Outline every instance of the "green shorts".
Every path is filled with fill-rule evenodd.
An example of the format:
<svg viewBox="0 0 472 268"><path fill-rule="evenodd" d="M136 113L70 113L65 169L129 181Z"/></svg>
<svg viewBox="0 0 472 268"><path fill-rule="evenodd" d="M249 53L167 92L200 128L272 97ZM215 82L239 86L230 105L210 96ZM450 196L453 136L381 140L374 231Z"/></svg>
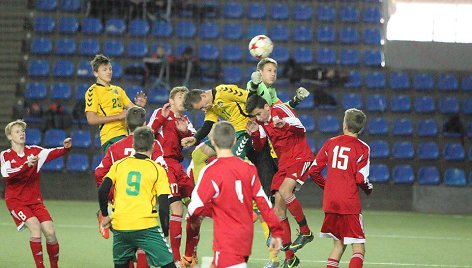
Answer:
<svg viewBox="0 0 472 268"><path fill-rule="evenodd" d="M120 135L122 136L118 136L111 139L106 142L101 146L102 148L103 153L105 153L105 155L108 149L112 144L117 142L125 138L127 136L123 135Z"/></svg>
<svg viewBox="0 0 472 268"><path fill-rule="evenodd" d="M235 133L236 139L235 145L232 147L232 151L234 155L243 159L245 159L249 150L252 150L252 143L250 135L245 131L244 130L242 131L238 131ZM208 141L205 141L205 144L212 148L214 150L215 150L214 146L211 144L210 140L206 140Z"/></svg>
<svg viewBox="0 0 472 268"><path fill-rule="evenodd" d="M150 266L161 267L173 262L173 254L162 233L160 227L156 226L148 229L132 231L124 231L112 230L113 234L113 260L115 264L125 264L135 259L135 255L138 248L142 249L146 253L147 261Z"/></svg>

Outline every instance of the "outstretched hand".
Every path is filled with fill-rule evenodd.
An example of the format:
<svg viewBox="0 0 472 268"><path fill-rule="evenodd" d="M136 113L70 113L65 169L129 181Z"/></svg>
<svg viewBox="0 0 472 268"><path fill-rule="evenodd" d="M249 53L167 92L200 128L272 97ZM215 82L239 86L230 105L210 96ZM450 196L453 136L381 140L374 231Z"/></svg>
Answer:
<svg viewBox="0 0 472 268"><path fill-rule="evenodd" d="M176 126L179 131L179 132L186 133L188 130L188 122L180 118L178 118L175 122Z"/></svg>
<svg viewBox="0 0 472 268"><path fill-rule="evenodd" d="M161 113L164 118L167 118L169 116L170 112L170 103L166 103L162 108L162 109Z"/></svg>
<svg viewBox="0 0 472 268"><path fill-rule="evenodd" d="M32 167L37 164L37 163L39 159L40 158L36 155L32 156L34 155L31 155L27 157L27 161L28 167Z"/></svg>
<svg viewBox="0 0 472 268"><path fill-rule="evenodd" d="M146 94L142 91L138 92L134 100L136 105L141 107L145 107L147 103L147 98Z"/></svg>
<svg viewBox="0 0 472 268"><path fill-rule="evenodd" d="M250 135L255 132L258 131L259 127L259 124L256 122L252 120L249 120L246 126L246 132Z"/></svg>
<svg viewBox="0 0 472 268"><path fill-rule="evenodd" d="M196 142L196 138L194 137L186 137L181 140L181 145L185 148L189 147L195 144Z"/></svg>
<svg viewBox="0 0 472 268"><path fill-rule="evenodd" d="M71 148L72 146L72 140L71 138L67 138L63 141L63 145L65 149Z"/></svg>

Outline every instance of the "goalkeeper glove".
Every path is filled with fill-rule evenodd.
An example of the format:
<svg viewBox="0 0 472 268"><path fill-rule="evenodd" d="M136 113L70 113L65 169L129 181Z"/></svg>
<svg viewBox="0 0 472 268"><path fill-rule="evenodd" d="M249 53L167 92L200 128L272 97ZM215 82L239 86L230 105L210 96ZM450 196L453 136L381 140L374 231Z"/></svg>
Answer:
<svg viewBox="0 0 472 268"><path fill-rule="evenodd" d="M259 85L262 81L262 76L260 72L258 71L256 71L251 74L251 82L255 85Z"/></svg>
<svg viewBox="0 0 472 268"><path fill-rule="evenodd" d="M310 92L306 89L303 87L299 87L296 91L296 98L300 101L304 100L304 99L310 95Z"/></svg>

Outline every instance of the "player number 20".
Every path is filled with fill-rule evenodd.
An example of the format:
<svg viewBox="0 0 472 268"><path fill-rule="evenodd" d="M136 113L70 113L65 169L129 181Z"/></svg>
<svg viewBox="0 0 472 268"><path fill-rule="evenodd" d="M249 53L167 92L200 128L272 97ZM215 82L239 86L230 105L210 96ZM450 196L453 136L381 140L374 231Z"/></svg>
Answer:
<svg viewBox="0 0 472 268"><path fill-rule="evenodd" d="M126 191L128 195L132 196L136 196L139 194L140 188L141 174L140 172L132 171L128 173L127 183L129 187L127 187Z"/></svg>
<svg viewBox="0 0 472 268"><path fill-rule="evenodd" d="M348 147L339 146L335 146L333 150L333 157L332 164L332 168L338 168L336 169L346 170L348 165L348 156L344 154L346 151L348 152L352 149Z"/></svg>

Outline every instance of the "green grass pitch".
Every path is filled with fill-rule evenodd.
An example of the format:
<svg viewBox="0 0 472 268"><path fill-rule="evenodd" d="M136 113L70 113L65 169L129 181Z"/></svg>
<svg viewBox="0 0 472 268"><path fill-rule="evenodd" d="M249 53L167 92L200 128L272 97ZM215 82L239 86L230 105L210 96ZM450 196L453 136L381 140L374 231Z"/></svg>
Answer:
<svg viewBox="0 0 472 268"><path fill-rule="evenodd" d="M472 215L445 215L399 212L364 211L364 218L366 237L366 255L364 267L472 267ZM112 260L112 239L106 240L99 235L95 216L98 206L98 202L54 201L45 201L47 206L54 220L60 245L60 267L113 267ZM28 230L18 233L2 199L0 207L0 267L34 267L34 263L30 252L28 240L29 236ZM326 267L325 262L332 245L332 240L317 238L297 253L301 260L300 266L305 268ZM268 254L260 226L256 223L252 257L251 255L248 267L262 267ZM201 239L198 250L199 256L212 256L212 227L211 220L206 219L202 228ZM304 209L310 228L317 234L322 223L323 213L317 209ZM350 248L346 248L340 267L346 267L351 255ZM48 265L48 258L45 250L45 264ZM292 220L292 230L295 231L296 226Z"/></svg>

